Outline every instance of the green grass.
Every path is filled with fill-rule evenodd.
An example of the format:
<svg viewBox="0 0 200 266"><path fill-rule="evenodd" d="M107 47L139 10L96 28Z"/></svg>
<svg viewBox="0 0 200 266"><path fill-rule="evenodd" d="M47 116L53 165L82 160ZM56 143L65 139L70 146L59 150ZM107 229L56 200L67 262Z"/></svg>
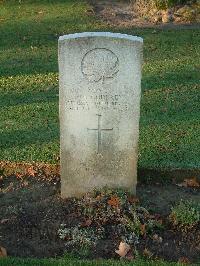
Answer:
<svg viewBox="0 0 200 266"><path fill-rule="evenodd" d="M31 162L38 161L57 163L59 155L58 87L57 40L60 35L76 32L89 31L119 31L144 37L144 57L140 129L139 162L139 167L164 168L200 168L200 87L198 83L200 42L200 30L166 30L140 29L108 29L92 15L87 13L89 7L87 3L83 1L68 0L52 1L27 1L0 1L0 109L0 160L21 161Z"/></svg>
<svg viewBox="0 0 200 266"><path fill-rule="evenodd" d="M44 259L40 260L32 259L23 259L12 258L8 259L4 259L0 260L0 266L12 266L10 265L17 266L67 266L65 265L72 266L127 266L177 266L175 265L180 266L184 264L173 263L169 263L161 261L157 261L135 260L131 262L115 261L111 260L107 260L91 261L87 260L67 259Z"/></svg>

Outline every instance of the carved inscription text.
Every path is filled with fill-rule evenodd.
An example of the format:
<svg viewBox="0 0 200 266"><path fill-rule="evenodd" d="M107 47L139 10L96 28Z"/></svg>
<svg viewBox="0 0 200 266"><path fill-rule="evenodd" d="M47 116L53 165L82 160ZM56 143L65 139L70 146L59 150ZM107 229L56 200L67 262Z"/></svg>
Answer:
<svg viewBox="0 0 200 266"><path fill-rule="evenodd" d="M95 109L99 111L108 110L118 110L125 111L128 109L128 105L126 101L123 100L126 98L118 94L112 95L105 94L97 95L84 96L79 94L80 95L75 95L75 96L66 101L66 108L67 110L88 111L92 109L93 110Z"/></svg>

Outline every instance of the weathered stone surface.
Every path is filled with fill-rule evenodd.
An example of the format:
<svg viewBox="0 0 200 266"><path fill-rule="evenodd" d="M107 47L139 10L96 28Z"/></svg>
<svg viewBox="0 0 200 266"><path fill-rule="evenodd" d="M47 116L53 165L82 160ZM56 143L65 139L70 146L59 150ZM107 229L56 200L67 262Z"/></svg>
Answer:
<svg viewBox="0 0 200 266"><path fill-rule="evenodd" d="M139 130L141 80L142 39L138 37L123 34L105 33L82 33L63 36L59 38L59 62L60 84L60 122L61 144L61 191L62 197L79 196L95 187L101 188L105 186L112 187L124 187L135 193L135 189L137 180L137 151Z"/></svg>

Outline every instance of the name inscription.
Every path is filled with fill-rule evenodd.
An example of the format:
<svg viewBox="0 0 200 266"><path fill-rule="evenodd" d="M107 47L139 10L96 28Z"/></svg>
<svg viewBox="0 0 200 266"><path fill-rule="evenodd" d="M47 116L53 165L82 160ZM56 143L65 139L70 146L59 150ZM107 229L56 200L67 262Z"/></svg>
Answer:
<svg viewBox="0 0 200 266"><path fill-rule="evenodd" d="M128 106L127 102L124 101L125 98L121 95L117 94L113 95L104 94L92 96L88 96L82 95L78 94L80 95L76 95L69 100L66 101L66 109L69 110L87 111L95 108L100 111L101 110L107 110L111 109L116 110L128 110Z"/></svg>

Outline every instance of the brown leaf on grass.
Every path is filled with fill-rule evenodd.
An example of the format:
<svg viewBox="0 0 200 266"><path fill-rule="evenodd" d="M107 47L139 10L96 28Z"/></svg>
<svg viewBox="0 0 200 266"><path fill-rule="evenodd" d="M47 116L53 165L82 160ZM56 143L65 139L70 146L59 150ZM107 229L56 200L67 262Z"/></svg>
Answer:
<svg viewBox="0 0 200 266"><path fill-rule="evenodd" d="M192 177L194 178L184 179L185 180L181 183L177 184L177 186L182 187L200 187L200 183L197 179L196 177Z"/></svg>
<svg viewBox="0 0 200 266"><path fill-rule="evenodd" d="M32 166L28 168L27 171L27 172L29 175L34 177L36 175L37 171L35 170L34 169Z"/></svg>
<svg viewBox="0 0 200 266"><path fill-rule="evenodd" d="M179 257L178 263L185 264L186 264L186 265L191 263L187 257L181 257L180 259Z"/></svg>
<svg viewBox="0 0 200 266"><path fill-rule="evenodd" d="M23 174L20 173L16 173L16 178L20 180L24 179L23 178Z"/></svg>
<svg viewBox="0 0 200 266"><path fill-rule="evenodd" d="M146 224L142 224L141 223L140 228L141 235L145 235L146 233Z"/></svg>
<svg viewBox="0 0 200 266"><path fill-rule="evenodd" d="M0 258L5 257L7 257L7 252L5 248L4 247L0 247Z"/></svg>
<svg viewBox="0 0 200 266"><path fill-rule="evenodd" d="M148 258L150 258L154 255L153 254L149 249L145 248L143 251L143 255Z"/></svg>
<svg viewBox="0 0 200 266"><path fill-rule="evenodd" d="M131 249L129 244L128 246L128 244L124 242L120 242L118 249L119 250L115 250L115 254L116 253L121 257L125 257L130 250Z"/></svg>
<svg viewBox="0 0 200 266"><path fill-rule="evenodd" d="M118 197L114 196L112 196L108 201L107 203L111 206L114 207L119 207L120 203L120 201Z"/></svg>

